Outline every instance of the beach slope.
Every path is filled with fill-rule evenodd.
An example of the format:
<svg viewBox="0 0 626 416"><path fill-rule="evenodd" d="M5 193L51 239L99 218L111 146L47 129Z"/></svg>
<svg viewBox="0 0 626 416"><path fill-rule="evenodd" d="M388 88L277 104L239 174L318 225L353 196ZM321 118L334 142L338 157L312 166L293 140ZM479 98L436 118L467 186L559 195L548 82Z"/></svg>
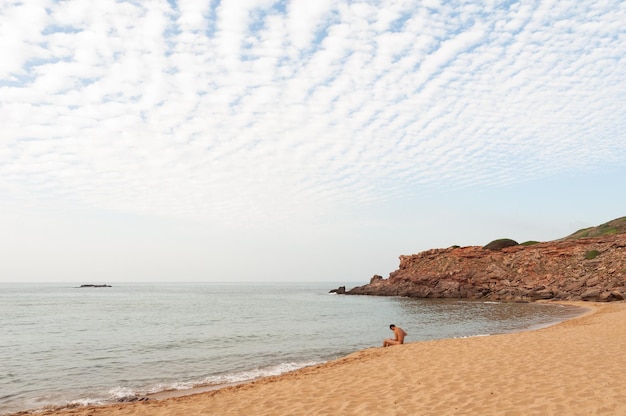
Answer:
<svg viewBox="0 0 626 416"><path fill-rule="evenodd" d="M623 345L626 338L626 304L621 302L606 304L579 304L591 309L590 313L554 326L534 331L484 337L418 342L387 348L373 348L357 352L338 360L279 376L190 396L98 407L86 407L38 413L49 416L196 415L486 415L622 415L626 406L626 356Z"/></svg>

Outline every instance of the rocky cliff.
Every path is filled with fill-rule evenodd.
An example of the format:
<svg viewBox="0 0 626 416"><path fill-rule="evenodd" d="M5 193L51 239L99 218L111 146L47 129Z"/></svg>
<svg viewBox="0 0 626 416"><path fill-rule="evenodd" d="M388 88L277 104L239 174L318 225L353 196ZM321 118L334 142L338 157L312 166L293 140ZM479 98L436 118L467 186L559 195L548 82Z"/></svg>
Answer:
<svg viewBox="0 0 626 416"><path fill-rule="evenodd" d="M512 245L494 249L477 246L434 249L417 254L400 257L400 267L385 279L375 275L368 284L345 291L349 295L405 296L423 298L460 298L514 301L530 301L544 299L606 301L623 300L626 295L626 234L613 234L609 233L597 237L566 239L528 245Z"/></svg>

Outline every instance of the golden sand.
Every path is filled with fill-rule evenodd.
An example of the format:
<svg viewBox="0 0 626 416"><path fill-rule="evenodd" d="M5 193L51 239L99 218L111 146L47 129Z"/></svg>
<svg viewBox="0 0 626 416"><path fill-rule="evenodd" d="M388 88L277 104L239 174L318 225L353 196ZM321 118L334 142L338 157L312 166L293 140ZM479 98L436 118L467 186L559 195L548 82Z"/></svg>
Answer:
<svg viewBox="0 0 626 416"><path fill-rule="evenodd" d="M165 416L171 415L458 415L626 415L626 302L606 304L578 304L592 309L590 313L554 326L534 331L484 337L418 342L386 348L373 348L357 352L338 360L246 384L188 396L98 407L86 407L40 413L44 415L112 416L135 415Z"/></svg>

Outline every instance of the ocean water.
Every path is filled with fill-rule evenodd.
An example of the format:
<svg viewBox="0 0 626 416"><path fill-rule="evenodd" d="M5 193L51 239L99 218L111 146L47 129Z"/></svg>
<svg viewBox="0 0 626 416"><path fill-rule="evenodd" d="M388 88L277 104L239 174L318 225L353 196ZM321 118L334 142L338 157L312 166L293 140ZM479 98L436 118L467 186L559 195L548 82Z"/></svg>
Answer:
<svg viewBox="0 0 626 416"><path fill-rule="evenodd" d="M331 295L326 292L339 284L317 283L313 284L115 284L109 288L79 288L73 284L0 284L0 415L24 410L75 404L101 404L164 391L179 390L244 381L277 374L334 359L361 349L380 346L383 339L392 336L388 326L393 322L408 332L406 342L507 333L549 325L579 314L580 308L550 304L515 304L450 300L421 300L405 298Z"/></svg>

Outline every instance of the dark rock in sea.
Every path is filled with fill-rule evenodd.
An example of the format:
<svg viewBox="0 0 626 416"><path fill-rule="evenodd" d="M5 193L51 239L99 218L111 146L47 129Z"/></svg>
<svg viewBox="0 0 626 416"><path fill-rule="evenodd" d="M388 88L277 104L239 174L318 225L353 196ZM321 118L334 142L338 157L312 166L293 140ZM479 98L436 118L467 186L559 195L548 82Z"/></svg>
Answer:
<svg viewBox="0 0 626 416"><path fill-rule="evenodd" d="M103 284L84 284L80 285L80 288L95 288L108 287L112 287L111 285Z"/></svg>
<svg viewBox="0 0 626 416"><path fill-rule="evenodd" d="M345 286L341 286L336 289L333 289L329 291L329 293L344 294L346 293L346 288Z"/></svg>

